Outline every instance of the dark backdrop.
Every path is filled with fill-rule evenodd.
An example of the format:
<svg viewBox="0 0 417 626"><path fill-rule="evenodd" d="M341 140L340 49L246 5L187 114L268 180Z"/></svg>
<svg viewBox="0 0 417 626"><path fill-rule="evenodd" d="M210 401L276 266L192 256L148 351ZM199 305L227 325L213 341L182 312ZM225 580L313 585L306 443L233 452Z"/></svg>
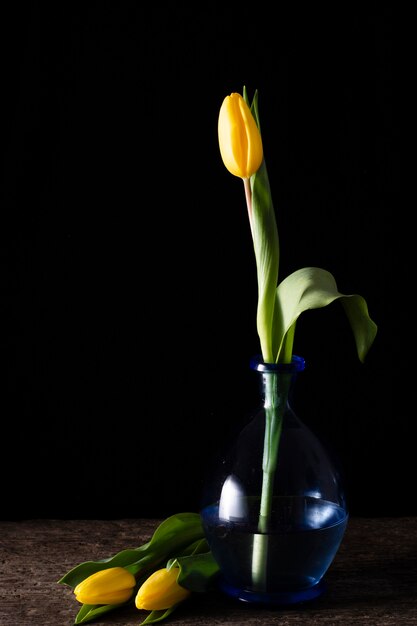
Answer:
<svg viewBox="0 0 417 626"><path fill-rule="evenodd" d="M342 292L363 294L380 331L364 365L358 362L350 328L339 304L303 315L296 330L295 352L307 358L307 368L298 381L295 404L298 414L341 460L352 512L358 515L417 514L413 483L411 412L402 407L393 364L398 362L397 325L390 302L393 287L391 221L398 213L395 194L399 185L398 118L395 112L396 76L393 48L392 10L381 3L344 4L344 9L275 6L273 14L259 2L251 9L238 3L156 4L104 2L28 4L2 11L3 71L1 256L3 320L1 330L4 393L2 397L2 518L160 516L198 508L206 471L215 452L258 401L248 359L260 350L255 325L257 291L254 258L241 181L228 173L220 159L217 140L217 115L224 96L247 86L250 96L257 88L265 151L281 240L281 277L308 264L332 271Z"/></svg>

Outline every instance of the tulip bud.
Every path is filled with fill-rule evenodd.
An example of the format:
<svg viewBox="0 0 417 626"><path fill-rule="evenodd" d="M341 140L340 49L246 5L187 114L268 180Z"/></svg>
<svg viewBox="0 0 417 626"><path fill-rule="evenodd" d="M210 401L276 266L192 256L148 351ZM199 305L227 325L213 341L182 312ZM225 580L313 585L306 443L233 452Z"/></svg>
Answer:
<svg viewBox="0 0 417 626"><path fill-rule="evenodd" d="M101 570L91 575L78 584L74 589L74 593L79 602L85 604L102 604L106 605L123 603L130 599L133 594L136 581L135 577L123 567L114 567Z"/></svg>
<svg viewBox="0 0 417 626"><path fill-rule="evenodd" d="M226 168L234 175L243 179L250 178L259 168L263 159L263 149L261 135L255 120L248 106L242 96L237 93L233 93L224 99L220 110L218 122L218 132L220 152Z"/></svg>
<svg viewBox="0 0 417 626"><path fill-rule="evenodd" d="M163 568L156 571L142 584L137 593L135 602L137 609L154 610L163 610L171 608L186 599L192 593L179 585L177 581L180 571L178 567L172 567L169 569Z"/></svg>

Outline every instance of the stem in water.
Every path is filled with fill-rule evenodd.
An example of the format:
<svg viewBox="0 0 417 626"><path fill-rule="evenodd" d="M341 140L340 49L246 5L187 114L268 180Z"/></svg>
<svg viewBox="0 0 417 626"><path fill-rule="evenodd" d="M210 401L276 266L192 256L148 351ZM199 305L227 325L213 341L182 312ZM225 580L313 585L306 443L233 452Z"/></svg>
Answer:
<svg viewBox="0 0 417 626"><path fill-rule="evenodd" d="M264 402L265 418L265 430L262 469L263 470L260 509L258 524L258 533L254 535L252 558L252 577L254 585L261 590L266 588L268 549L268 534L272 510L274 481L278 455L278 450L282 427L283 412L286 404L279 396L278 389L278 376L276 372L264 373L264 388L265 398Z"/></svg>

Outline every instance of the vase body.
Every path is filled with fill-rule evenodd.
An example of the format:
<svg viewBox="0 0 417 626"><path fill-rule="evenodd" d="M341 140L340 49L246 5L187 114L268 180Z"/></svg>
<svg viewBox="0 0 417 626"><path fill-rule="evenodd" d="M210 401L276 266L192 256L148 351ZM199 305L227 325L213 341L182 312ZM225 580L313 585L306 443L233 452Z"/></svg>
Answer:
<svg viewBox="0 0 417 626"><path fill-rule="evenodd" d="M241 432L227 453L219 460L217 469L209 479L204 493L201 514L208 542L220 569L219 587L228 595L244 601L268 605L283 605L292 604L318 597L324 591L324 575L334 559L346 529L348 514L343 488L337 469L319 440L294 413L290 404L297 376L304 368L304 359L294 356L291 365L264 364L260 358L252 359L251 366L260 380L260 409Z"/></svg>

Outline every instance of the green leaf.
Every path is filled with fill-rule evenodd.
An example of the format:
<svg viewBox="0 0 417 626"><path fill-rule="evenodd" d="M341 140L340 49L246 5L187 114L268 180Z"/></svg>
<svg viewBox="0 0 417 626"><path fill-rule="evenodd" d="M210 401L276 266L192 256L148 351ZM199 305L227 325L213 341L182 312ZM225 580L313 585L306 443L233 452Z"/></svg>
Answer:
<svg viewBox="0 0 417 626"><path fill-rule="evenodd" d="M137 564L139 559L145 563L147 551L140 551L137 549L127 549L129 550L124 550L109 558L96 561L88 561L81 563L65 574L58 582L60 584L66 584L74 589L77 585L91 575L103 569L119 566L129 568L127 567L133 564Z"/></svg>
<svg viewBox="0 0 417 626"><path fill-rule="evenodd" d="M203 539L199 539L188 546L177 554L177 557L183 557L201 553L209 551L209 546L206 538L201 538ZM171 559L167 562L169 563L176 559ZM168 563L167 566L168 568Z"/></svg>
<svg viewBox="0 0 417 626"><path fill-rule="evenodd" d="M179 567L179 573L177 579L178 584L192 592L203 592L209 589L214 579L219 571L219 567L212 554L206 539L202 539L191 546L181 554L176 557L169 560L166 565L167 569L174 567Z"/></svg>
<svg viewBox="0 0 417 626"><path fill-rule="evenodd" d="M256 261L258 290L257 323L257 329L261 346L262 355L265 362L274 362L273 339L273 327L275 300L275 293L278 281L279 261L279 243L278 232L267 170L264 158L261 165L250 181L252 198L249 216ZM261 132L258 104L258 90L256 90L251 105L249 101L246 86L243 86L243 98L250 108L259 130Z"/></svg>
<svg viewBox="0 0 417 626"><path fill-rule="evenodd" d="M75 625L88 623L102 615L116 609L122 605L118 604L114 605L93 605L83 604L81 608L76 617L75 621Z"/></svg>
<svg viewBox="0 0 417 626"><path fill-rule="evenodd" d="M177 581L181 586L193 592L206 592L211 588L216 577L219 572L219 567L210 550L206 552L178 558L174 560L170 563L169 567L178 566L180 571Z"/></svg>
<svg viewBox="0 0 417 626"><path fill-rule="evenodd" d="M278 278L279 258L279 245L278 234L265 160L259 169L251 178L252 200L252 209L250 222L255 254L257 272L258 292L257 327L263 357L265 362L273 362L274 358L272 338L272 328Z"/></svg>
<svg viewBox="0 0 417 626"><path fill-rule="evenodd" d="M369 315L367 304L364 298L357 294L346 295L339 292L333 275L324 269L313 267L306 267L296 271L284 279L279 285L276 291L276 310L274 318L274 332L277 338L278 351L277 362L284 362L283 352L285 347L286 356L292 352L292 346L295 323L300 315L306 310L325 307L334 301L340 299L348 318L354 335L359 359L363 362L369 349L374 341L378 328Z"/></svg>
<svg viewBox="0 0 417 626"><path fill-rule="evenodd" d="M160 622L167 618L177 607L179 605L175 605L169 609L163 610L157 610L151 611L144 621L140 623L142 625Z"/></svg>
<svg viewBox="0 0 417 626"><path fill-rule="evenodd" d="M192 592L205 592L209 590L213 583L219 571L219 567L216 562L209 549L207 541L204 539L194 544L184 551L185 555L170 559L166 565L167 569L174 567L179 568L177 580L178 584ZM179 605L178 604L166 610L156 611L152 611L141 624L147 624L159 622L163 620L171 614Z"/></svg>
<svg viewBox="0 0 417 626"><path fill-rule="evenodd" d="M196 513L179 513L168 518L158 526L150 541L137 548L124 550L109 558L96 561L87 561L78 565L65 574L57 583L66 584L73 588L79 583L95 572L108 568L118 566L125 567L134 574L140 576L166 562L168 558L175 556L192 542L205 537L200 515Z"/></svg>

